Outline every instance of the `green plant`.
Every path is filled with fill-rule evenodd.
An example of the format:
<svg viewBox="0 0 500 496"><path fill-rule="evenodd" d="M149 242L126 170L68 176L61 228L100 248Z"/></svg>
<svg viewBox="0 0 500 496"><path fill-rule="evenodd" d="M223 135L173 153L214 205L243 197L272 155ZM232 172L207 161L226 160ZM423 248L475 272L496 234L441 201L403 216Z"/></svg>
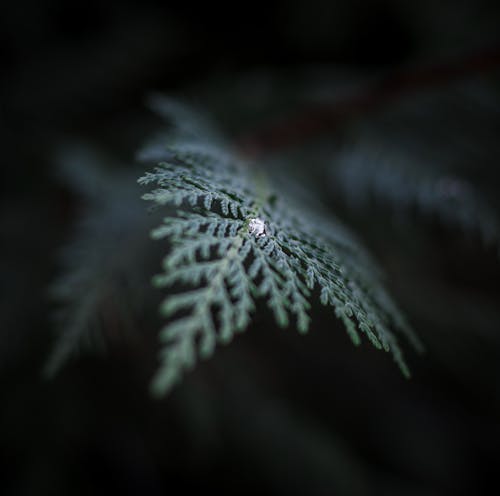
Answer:
<svg viewBox="0 0 500 496"><path fill-rule="evenodd" d="M236 333L244 331L252 320L258 301L264 302L271 311L277 324L283 328L293 323L302 334L308 331L314 318L310 313L311 301L318 300L342 321L353 343L359 345L363 334L377 348L390 352L404 374L410 375L395 333L400 331L418 351L424 348L383 286L380 272L360 241L316 201L285 177L284 167L273 167L263 158L249 160L230 147L209 119L171 100L155 96L153 106L170 124L170 130L158 136L139 153L140 162L157 166L139 178L139 185L155 188L142 196L154 205L153 211L163 219L151 232L153 239L161 241L164 248L163 271L152 279L157 288L168 288L160 311L167 321L160 333L161 349L160 365L151 386L158 396L170 391L186 371L194 367L199 358L211 357L217 343L228 344ZM381 165L371 156L359 155L370 148L363 144L352 147L353 152L333 153L333 166L325 168L333 186L346 198L348 204L368 207L368 199L380 196L399 207L410 208L416 201L429 211L439 211L444 224L458 224L466 230L478 227L485 241L497 241L496 217L478 201L477 196L457 190L458 181L449 179L446 192L443 176L401 161L388 161L386 152ZM74 284L63 281L58 285L59 300L70 299L69 314L50 363L50 370L55 371L88 334L96 309L92 299L97 294L88 278L89 260L69 277L78 280L83 272L83 296ZM121 221L100 223L111 246L114 234L104 227L110 223L124 227L140 245L145 243L145 226L151 224L137 212L140 229L119 213L120 193L134 191L129 181L121 189L116 181L113 185L114 195L107 195L108 207L101 205L107 213L114 212ZM128 258L121 268L126 273L133 273L140 264ZM103 286L98 263L95 280ZM110 248L108 259L114 258ZM128 295L127 301L138 299ZM448 190L455 185L451 195Z"/></svg>

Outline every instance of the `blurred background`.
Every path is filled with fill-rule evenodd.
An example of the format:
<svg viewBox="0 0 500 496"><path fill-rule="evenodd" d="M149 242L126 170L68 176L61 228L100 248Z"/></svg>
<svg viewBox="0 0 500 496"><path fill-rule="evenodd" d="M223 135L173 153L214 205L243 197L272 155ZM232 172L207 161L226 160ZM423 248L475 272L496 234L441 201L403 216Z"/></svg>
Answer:
<svg viewBox="0 0 500 496"><path fill-rule="evenodd" d="M222 5L151 1L78 2L18 0L0 6L1 283L0 328L0 491L4 495L165 494L194 489L229 494L392 495L479 495L495 484L500 450L500 262L498 256L500 85L499 3L491 0L401 3L394 0L273 1ZM134 161L138 148L166 125L148 107L148 95L159 91L207 111L227 134L237 150L298 179L337 216L349 225L376 257L386 274L385 282L428 349L422 357L405 347L413 378L407 382L389 357L364 345L355 349L331 312L314 305L312 331L306 336L276 328L263 308L245 334L201 364L164 400L152 400L147 389L157 363L160 294L150 288L149 279L160 267L162 252L147 236L157 218L146 210L136 179L149 167ZM65 363L50 381L42 371ZM57 334L70 336L54 356ZM76 341L82 352L67 359Z"/></svg>

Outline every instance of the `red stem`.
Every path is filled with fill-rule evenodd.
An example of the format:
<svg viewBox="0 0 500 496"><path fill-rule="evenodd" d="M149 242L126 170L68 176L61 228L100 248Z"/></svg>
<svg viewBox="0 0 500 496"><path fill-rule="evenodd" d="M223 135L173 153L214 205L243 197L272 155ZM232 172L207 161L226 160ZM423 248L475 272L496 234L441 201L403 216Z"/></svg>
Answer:
<svg viewBox="0 0 500 496"><path fill-rule="evenodd" d="M400 70L390 74L375 84L368 87L366 91L332 104L316 104L300 110L285 118L274 122L244 136L238 140L239 147L247 154L256 155L267 151L271 151L306 141L310 138L334 129L348 118L364 113L401 95L430 87L434 87L490 72L500 66L500 50L496 49L468 57L451 63L431 66L405 71Z"/></svg>

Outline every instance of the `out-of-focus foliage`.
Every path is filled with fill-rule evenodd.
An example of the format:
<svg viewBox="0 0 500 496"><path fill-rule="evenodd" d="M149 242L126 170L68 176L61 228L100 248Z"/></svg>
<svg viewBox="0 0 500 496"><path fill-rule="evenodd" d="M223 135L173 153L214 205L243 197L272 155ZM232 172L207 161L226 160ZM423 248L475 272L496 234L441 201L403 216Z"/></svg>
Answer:
<svg viewBox="0 0 500 496"><path fill-rule="evenodd" d="M500 124L500 91L491 81L476 80L433 90L422 90L413 95L404 95L361 118L350 127L345 143L338 152L334 151L330 162L329 179L332 195L341 194L348 206L362 215L367 208L386 208L390 217L402 219L416 213L425 220L436 219L446 226L460 229L466 234L479 237L487 245L499 245L500 231L497 212L499 205L495 182L495 170L500 150L498 131Z"/></svg>
<svg viewBox="0 0 500 496"><path fill-rule="evenodd" d="M155 252L145 239L154 219L143 208L135 193L133 171L120 171L114 161L85 145L74 145L61 148L58 159L60 165L59 178L83 198L86 206L71 242L62 253L63 268L60 277L50 286L50 297L59 309L54 317L59 336L46 367L47 375L53 375L70 356L82 348L95 349L103 348L106 342L136 331L139 318L147 307L149 272Z"/></svg>

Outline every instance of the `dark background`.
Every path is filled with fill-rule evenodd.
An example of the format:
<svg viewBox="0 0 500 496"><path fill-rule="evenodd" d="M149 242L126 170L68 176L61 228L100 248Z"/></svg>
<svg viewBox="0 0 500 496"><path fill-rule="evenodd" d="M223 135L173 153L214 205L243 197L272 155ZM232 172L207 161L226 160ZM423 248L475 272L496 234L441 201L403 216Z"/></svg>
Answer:
<svg viewBox="0 0 500 496"><path fill-rule="evenodd" d="M5 495L164 494L193 489L223 493L414 495L483 495L491 483L495 487L499 454L499 263L494 249L485 250L477 240L428 222L418 230L400 231L378 219L338 212L358 228L388 274L387 283L429 349L423 357L407 351L414 378L405 381L388 357L365 346L355 350L341 327L324 309L314 308L315 328L307 337L276 329L263 309L250 330L196 369L166 400L151 399L147 387L156 364L157 295L147 296L149 317L138 317L137 332L127 339L110 338L105 354L86 353L67 364L52 381L43 380L41 371L53 345L53 304L47 290L61 271L59 252L71 237L87 201L60 177L60 150L70 142L83 142L106 152L121 171L142 171L133 165L136 149L159 127L159 120L144 105L150 91L161 91L212 108L236 139L257 136L268 126L266 104L273 118L294 111L295 93L307 94L308 71L325 71L323 85L352 73L361 84L375 75L411 72L420 67L455 67L438 85L483 75L497 88L500 8L497 1L451 2L298 1L235 3L228 5L157 2L75 2L22 0L2 3L0 10L1 276L0 373L0 492ZM489 155L489 191L498 192L497 154ZM479 117L498 116L498 108L486 102ZM154 258L144 277L149 278L159 266ZM271 80L262 98L254 87ZM467 115L454 120L468 128ZM116 253L127 252L128 244L116 246ZM263 154L273 140L262 140ZM409 85L418 93L420 80Z"/></svg>

